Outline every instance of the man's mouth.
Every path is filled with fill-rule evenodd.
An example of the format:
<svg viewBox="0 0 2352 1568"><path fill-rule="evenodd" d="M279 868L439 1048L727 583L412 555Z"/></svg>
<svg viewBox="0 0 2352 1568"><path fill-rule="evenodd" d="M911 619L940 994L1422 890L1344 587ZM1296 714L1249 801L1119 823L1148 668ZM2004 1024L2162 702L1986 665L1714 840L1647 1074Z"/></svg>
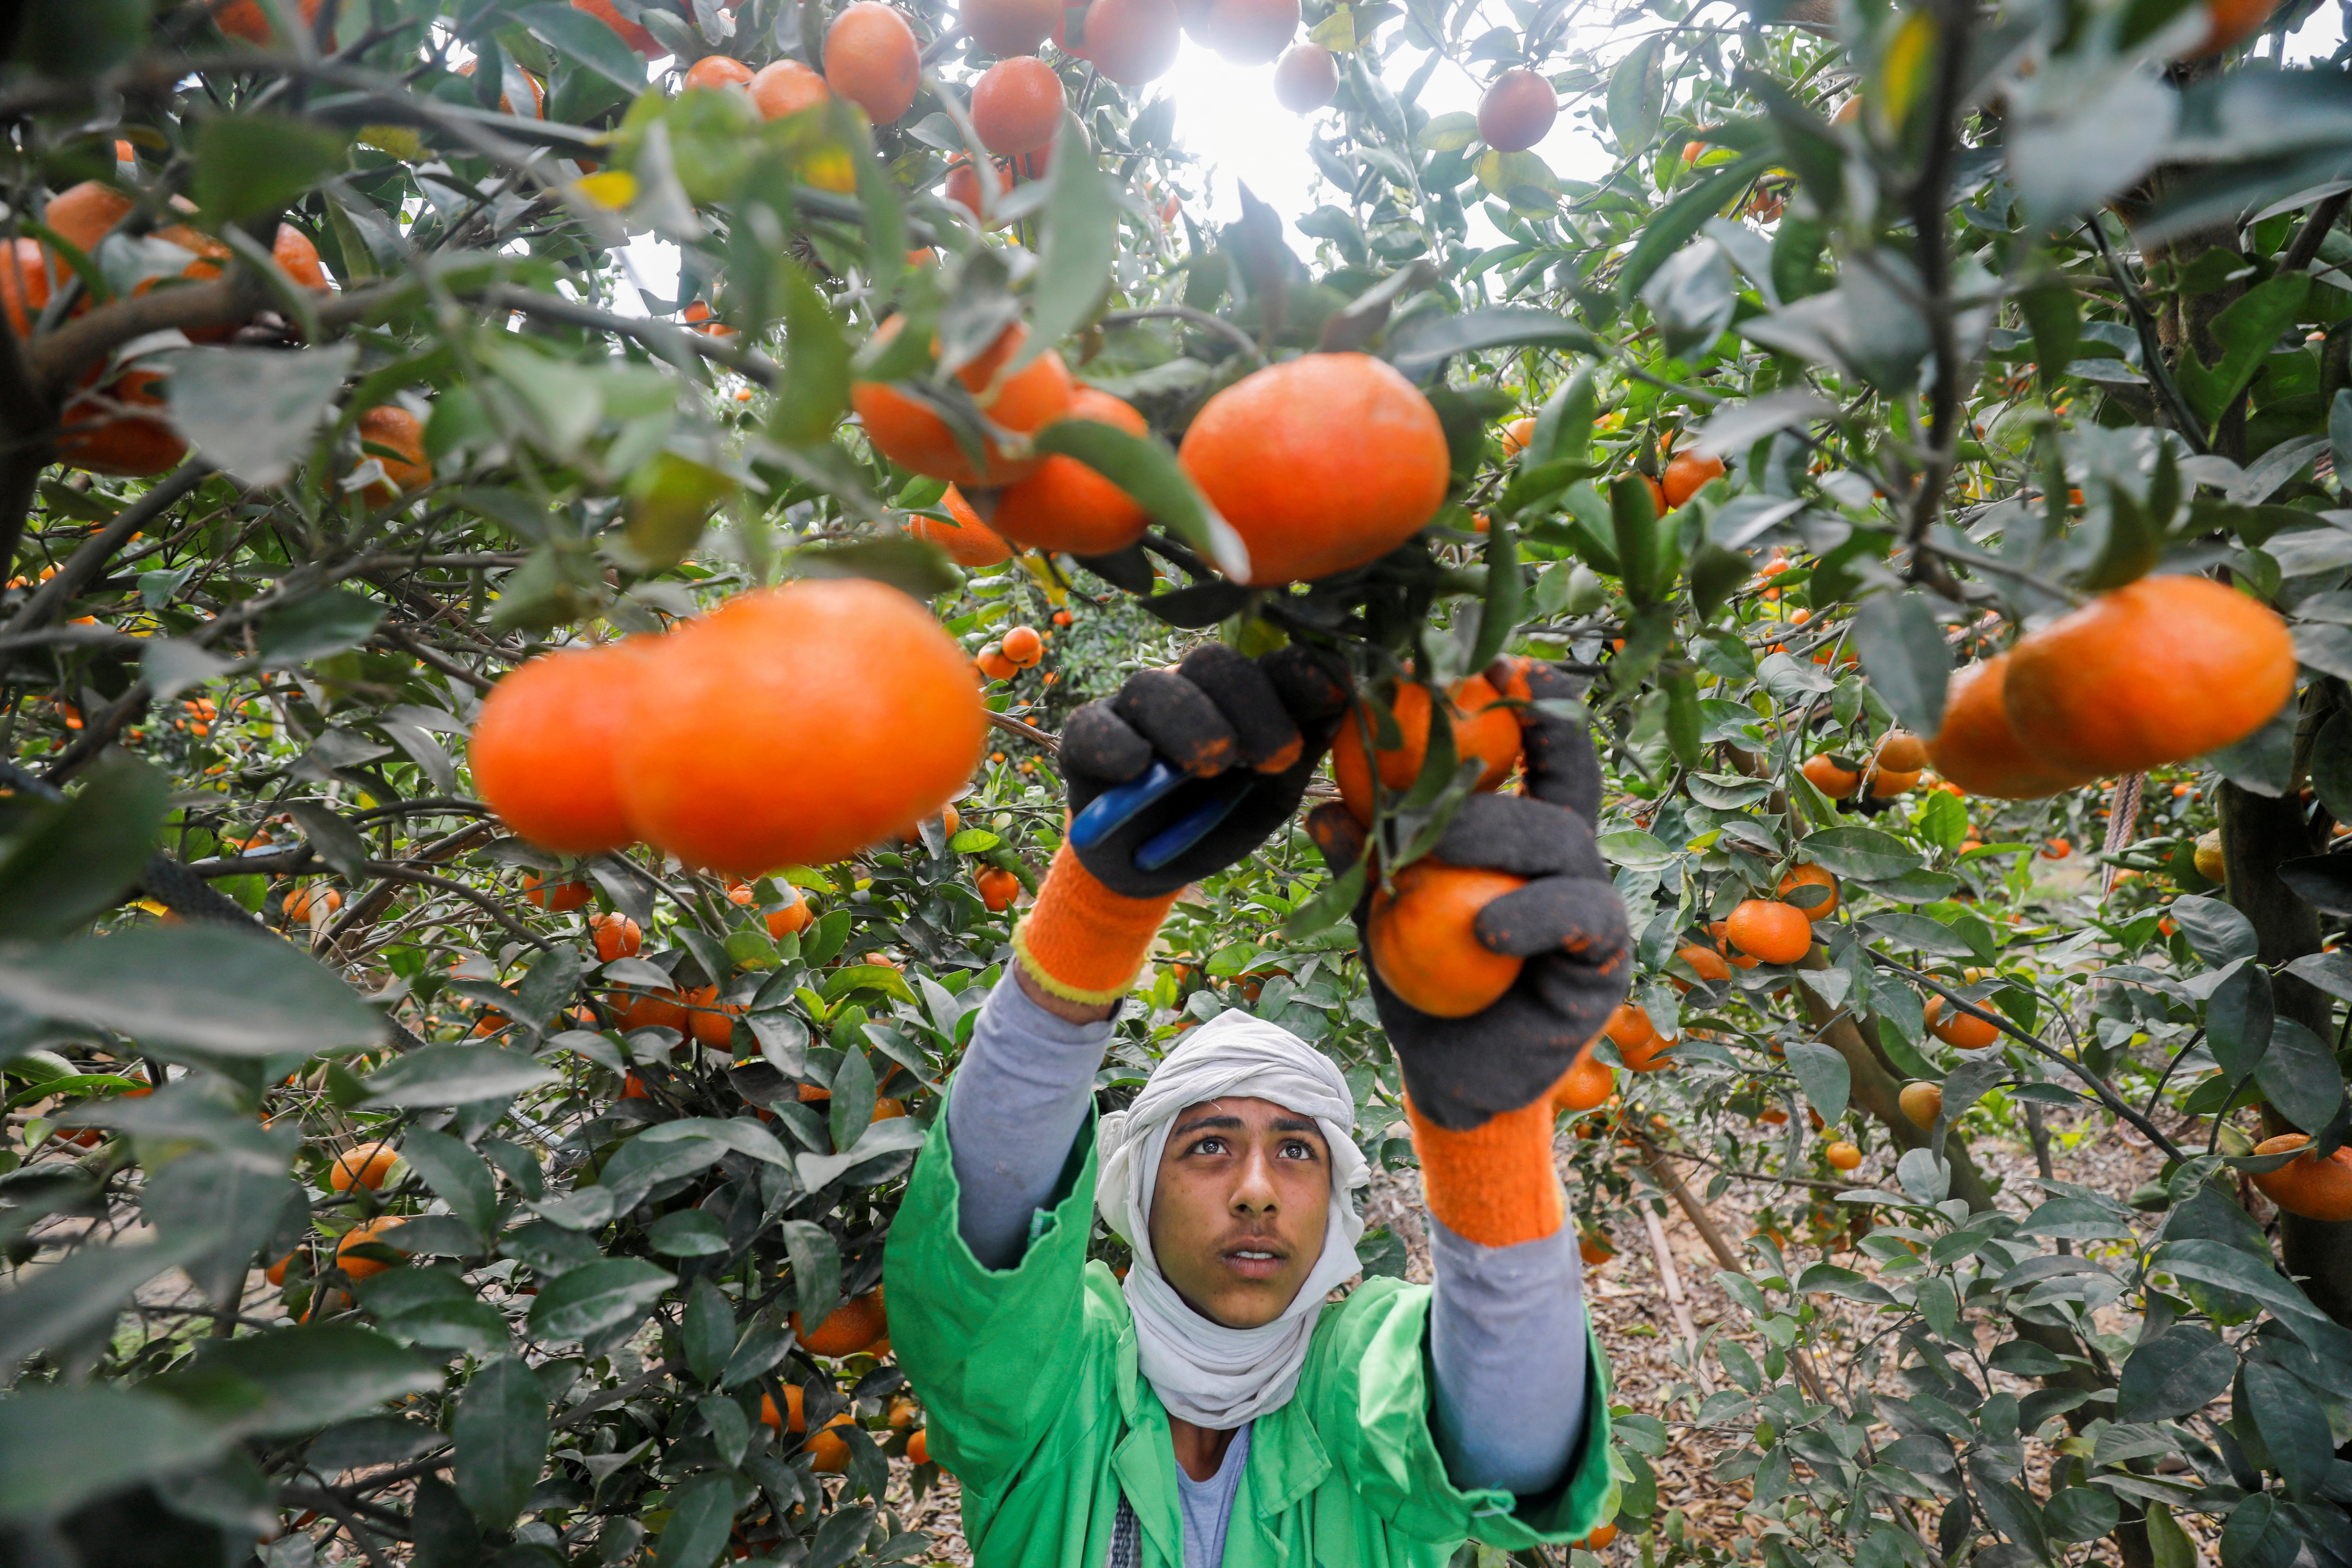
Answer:
<svg viewBox="0 0 2352 1568"><path fill-rule="evenodd" d="M1280 1270L1287 1257L1286 1249L1268 1245L1244 1245L1226 1249L1223 1256L1230 1267L1244 1276L1255 1279L1268 1279Z"/></svg>

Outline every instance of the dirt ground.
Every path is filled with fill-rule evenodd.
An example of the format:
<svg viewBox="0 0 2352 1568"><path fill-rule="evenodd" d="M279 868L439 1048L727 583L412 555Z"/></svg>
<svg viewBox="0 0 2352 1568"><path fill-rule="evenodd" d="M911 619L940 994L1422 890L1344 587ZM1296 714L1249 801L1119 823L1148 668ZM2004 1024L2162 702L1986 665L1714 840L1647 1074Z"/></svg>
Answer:
<svg viewBox="0 0 2352 1568"><path fill-rule="evenodd" d="M1693 1379L1675 1360L1681 1333L1645 1223L1629 1210L1613 1226L1619 1255L1586 1270L1586 1301L1611 1367L1613 1405L1656 1416L1670 1427L1672 1446L1657 1466L1661 1510L1680 1510L1692 1534L1726 1548L1738 1533L1747 1500L1745 1484L1727 1486L1710 1473L1717 1455L1746 1435L1708 1433L1688 1422L1689 1406L1668 1391ZM2160 1158L2129 1131L2088 1115L2074 1123L2053 1115L2050 1124L2053 1176L2121 1196L2157 1172ZM1760 1341L1744 1330L1744 1316L1715 1281L1721 1266L1682 1211L1670 1204L1660 1227L1692 1325L1703 1338L1712 1328L1761 1354ZM902 1466L887 1500L908 1528L927 1531L936 1542L931 1563L964 1565L972 1561L961 1530L960 1503L952 1479L945 1479L918 1504L912 1503ZM1409 1246L1408 1277L1424 1282L1431 1277L1417 1176L1404 1173L1376 1182L1367 1203L1368 1218L1396 1231ZM1979 1141L1974 1151L1988 1175L2002 1182L2002 1206L2022 1215L2038 1202L2032 1149L2021 1137L2014 1142ZM1785 1189L1738 1180L1706 1207L1718 1228L1740 1247L1758 1208L1789 1202ZM1822 1359L1822 1375L1835 1385L1849 1368L1849 1354L1832 1347ZM1874 1160L1855 1174L1856 1183L1892 1186L1892 1173ZM1615 1563L1638 1563L1639 1547L1629 1535L1602 1554ZM1694 1194L1705 1194L1709 1172L1684 1164L1683 1172ZM1825 1254L1800 1245L1787 1258L1792 1271ZM2036 1454L2027 1478L2039 1486L2048 1457ZM1868 1270L1866 1258L1841 1250L1835 1260ZM1717 1371L1709 1355L1702 1374Z"/></svg>

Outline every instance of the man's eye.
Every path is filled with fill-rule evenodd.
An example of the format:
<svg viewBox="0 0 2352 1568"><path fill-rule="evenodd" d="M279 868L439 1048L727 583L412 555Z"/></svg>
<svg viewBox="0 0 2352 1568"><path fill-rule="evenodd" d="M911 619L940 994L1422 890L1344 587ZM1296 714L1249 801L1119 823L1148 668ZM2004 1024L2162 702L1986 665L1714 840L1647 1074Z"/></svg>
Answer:
<svg viewBox="0 0 2352 1568"><path fill-rule="evenodd" d="M1193 1145L1192 1152L1198 1154L1223 1152L1223 1140L1218 1137L1203 1137Z"/></svg>

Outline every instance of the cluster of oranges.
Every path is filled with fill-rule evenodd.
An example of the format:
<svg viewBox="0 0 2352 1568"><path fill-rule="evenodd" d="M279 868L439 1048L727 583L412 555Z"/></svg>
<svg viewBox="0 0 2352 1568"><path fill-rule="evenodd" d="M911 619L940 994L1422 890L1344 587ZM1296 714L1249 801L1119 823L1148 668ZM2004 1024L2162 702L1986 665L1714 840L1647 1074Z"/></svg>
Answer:
<svg viewBox="0 0 2352 1568"><path fill-rule="evenodd" d="M647 841L693 866L754 878L782 865L835 862L939 810L966 782L982 752L987 721L964 653L915 601L870 580L810 580L743 595L663 634L546 654L512 671L483 703L468 757L480 796L521 836L551 850L582 856Z"/></svg>
<svg viewBox="0 0 2352 1568"><path fill-rule="evenodd" d="M1001 639L986 643L975 656L974 663L981 674L989 681L1011 680L1021 671L1035 667L1044 659L1045 635L1028 624L1017 624L1007 631Z"/></svg>
<svg viewBox="0 0 2352 1568"><path fill-rule="evenodd" d="M2297 659L2283 619L2266 606L2212 580L2193 575L2144 578L2097 597L2084 607L2019 640L2008 652L1963 668L1950 681L1942 726L1926 750L1945 779L1973 794L2008 799L2037 799L2105 777L2137 772L2200 756L2242 739L2269 720L2294 690Z"/></svg>
<svg viewBox="0 0 2352 1568"><path fill-rule="evenodd" d="M1851 758L1832 753L1820 753L1808 759L1800 770L1807 780L1832 800L1845 800L1863 794L1887 800L1916 788L1928 761L1928 746L1912 734L1898 729L1890 731L1866 757Z"/></svg>

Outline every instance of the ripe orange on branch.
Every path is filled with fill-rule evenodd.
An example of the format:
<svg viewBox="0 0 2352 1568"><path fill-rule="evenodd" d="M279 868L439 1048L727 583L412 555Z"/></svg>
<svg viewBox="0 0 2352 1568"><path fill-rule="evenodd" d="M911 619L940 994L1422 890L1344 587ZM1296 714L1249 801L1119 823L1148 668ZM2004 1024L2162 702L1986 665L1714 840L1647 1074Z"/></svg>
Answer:
<svg viewBox="0 0 2352 1568"><path fill-rule="evenodd" d="M364 487L363 497L370 506L380 507L393 504L400 495L430 487L434 470L424 450L424 424L415 414L402 406L388 404L367 409L359 415L354 425L362 445L361 466L372 459L380 465L385 478ZM366 447L382 448L397 455L365 451Z"/></svg>
<svg viewBox="0 0 2352 1568"><path fill-rule="evenodd" d="M883 382L855 382L851 398L871 443L888 458L915 472L961 485L1005 485L1028 476L1040 466L1042 456L1008 456L992 439L983 442L984 464L976 464L939 413ZM1065 414L1073 401L1072 381L1059 354L1049 349L1015 372L1004 373L1026 338L1026 329L1017 323L1007 328L990 349L954 373L991 424L1026 436ZM904 317L893 316L877 330L876 341L887 341L902 328Z"/></svg>
<svg viewBox="0 0 2352 1568"><path fill-rule="evenodd" d="M1022 54L997 62L982 74L971 91L971 113L973 128L990 152L1016 155L1034 152L1051 145L1066 103L1063 82L1052 68L1034 56Z"/></svg>
<svg viewBox="0 0 2352 1568"><path fill-rule="evenodd" d="M2011 650L2004 690L2008 716L2025 749L2058 769L2095 778L2131 773L2203 755L2249 736L2272 717L2294 690L2297 662L2285 623L2270 607L2210 579L2194 576L2147 577L2100 596L2090 604L2023 638Z"/></svg>
<svg viewBox="0 0 2352 1568"><path fill-rule="evenodd" d="M804 1332L799 1312L790 1313L790 1326L803 1347L812 1354L832 1358L864 1352L887 1336L888 1330L883 1290L878 1289L844 1303L813 1330Z"/></svg>
<svg viewBox="0 0 2352 1568"><path fill-rule="evenodd" d="M1961 668L1950 676L1940 728L1927 744L1928 756L1942 777L1969 794L1999 799L2033 799L2058 793L2087 781L2093 775L2066 771L2026 749L2011 725L2005 695L2010 656L2006 652Z"/></svg>
<svg viewBox="0 0 2352 1568"><path fill-rule="evenodd" d="M1274 78L1274 89L1277 103L1295 113L1306 114L1330 103L1338 91L1339 75L1335 58L1328 50L1309 42L1290 47L1277 63Z"/></svg>
<svg viewBox="0 0 2352 1568"><path fill-rule="evenodd" d="M1580 1054L1567 1072L1554 1084L1550 1100L1557 1110L1575 1113L1590 1111L1604 1103L1613 1091L1614 1082L1612 1071L1588 1051Z"/></svg>
<svg viewBox="0 0 2352 1568"><path fill-rule="evenodd" d="M833 96L824 78L803 63L787 57L772 62L751 76L746 88L763 120L773 120L822 105Z"/></svg>
<svg viewBox="0 0 2352 1568"><path fill-rule="evenodd" d="M1932 1129L1942 1111L1943 1094L1941 1084L1925 1081L1907 1083L1901 1091L1898 1099L1899 1107L1907 1118L1923 1130Z"/></svg>
<svg viewBox="0 0 2352 1568"><path fill-rule="evenodd" d="M529 661L506 675L483 702L467 753L478 793L516 832L535 843L570 854L583 855L622 847L637 837L625 809L614 767L614 749L626 726L647 644L626 643L602 647L560 651Z"/></svg>
<svg viewBox="0 0 2352 1568"><path fill-rule="evenodd" d="M1726 473L1726 465L1720 458L1684 453L1675 455L1667 464L1661 477L1660 487L1668 507L1680 507L1708 483Z"/></svg>
<svg viewBox="0 0 2352 1568"><path fill-rule="evenodd" d="M1475 788L1489 791L1500 786L1520 759L1522 732L1513 709L1501 706L1501 696L1484 675L1472 675L1455 684L1447 696L1447 713L1457 759L1482 758L1486 766ZM1410 789L1423 768L1433 711L1430 686L1409 681L1399 685L1391 710L1401 734L1401 745L1374 752L1381 787L1391 795ZM1365 750L1365 732L1379 733L1373 712L1362 701L1341 722L1332 750L1332 775L1345 803L1360 822L1369 825L1373 819L1374 793Z"/></svg>
<svg viewBox="0 0 2352 1568"><path fill-rule="evenodd" d="M393 1265L377 1260L352 1255L354 1249L371 1242L389 1245L385 1239L405 1222L401 1216L383 1216L352 1228L341 1238L335 1250L335 1262L350 1279L355 1281L381 1273Z"/></svg>
<svg viewBox="0 0 2352 1568"><path fill-rule="evenodd" d="M966 784L982 753L987 722L963 652L914 599L867 580L809 580L744 595L661 640L614 754L627 815L646 839L693 865L751 878L784 864L824 864L883 839L907 822L935 813Z"/></svg>
<svg viewBox="0 0 2352 1568"><path fill-rule="evenodd" d="M911 106L920 88L920 51L910 26L898 10L877 0L858 0L840 12L826 31L823 57L825 80L835 94L858 104L877 127L898 120Z"/></svg>
<svg viewBox="0 0 2352 1568"><path fill-rule="evenodd" d="M1433 1017L1463 1018L1482 1011L1503 995L1518 977L1524 960L1490 950L1475 936L1474 921L1486 904L1526 884L1526 878L1485 869L1455 866L1424 855L1393 876L1393 891L1385 887L1374 892L1370 909L1369 949L1373 965L1384 984L1410 1007Z"/></svg>
<svg viewBox="0 0 2352 1568"><path fill-rule="evenodd" d="M908 532L940 548L956 564L971 569L1007 560L1013 552L1004 539L980 517L956 486L950 486L941 498L940 507L949 513L950 520L945 522L919 514L909 514L907 520Z"/></svg>
<svg viewBox="0 0 2352 1568"><path fill-rule="evenodd" d="M1852 796L1860 786L1861 774L1842 766L1825 752L1808 758L1800 770L1805 779L1832 800L1842 800Z"/></svg>
<svg viewBox="0 0 2352 1568"><path fill-rule="evenodd" d="M1980 1050L1996 1042L2000 1037L2000 1030L1995 1024L1949 1006L1941 995L1927 998L1925 1013L1929 1030L1937 1039L1961 1050Z"/></svg>
<svg viewBox="0 0 2352 1568"><path fill-rule="evenodd" d="M1451 461L1442 424L1426 397L1392 366L1363 353L1310 353L1254 372L1210 398L1192 423L1180 447L1180 463L1250 550L1248 587L1322 578L1375 559L1420 530L1434 516L1450 483Z"/></svg>
<svg viewBox="0 0 2352 1568"><path fill-rule="evenodd" d="M331 1188L335 1192L346 1192L356 1185L373 1191L380 1190L398 1156L391 1144L373 1142L356 1145L337 1155L331 1165L329 1174Z"/></svg>
<svg viewBox="0 0 2352 1568"><path fill-rule="evenodd" d="M991 523L1004 538L1026 548L1085 556L1113 553L1137 541L1148 528L1148 515L1133 498L1094 469L1070 456L1057 454L1047 456L1034 472L1003 489ZM1090 387L1077 386L1064 418L1102 423L1140 437L1149 432L1144 417L1124 400Z"/></svg>
<svg viewBox="0 0 2352 1568"><path fill-rule="evenodd" d="M696 61L683 73L682 85L687 89L721 89L728 87L747 86L754 79L755 72L742 61L722 55L710 55Z"/></svg>
<svg viewBox="0 0 2352 1568"><path fill-rule="evenodd" d="M1830 1143L1825 1151L1826 1161L1833 1168L1843 1171L1850 1171L1858 1167L1863 1159L1863 1154L1857 1145L1848 1141L1840 1140Z"/></svg>
<svg viewBox="0 0 2352 1568"><path fill-rule="evenodd" d="M2282 1209L2305 1218L2334 1222L2352 1220L2352 1146L2339 1147L2323 1160L2306 1151L2275 1171L2252 1175L2253 1183ZM2271 1155L2305 1148L2313 1141L2304 1134L2286 1134L2263 1140L2252 1151L2258 1155Z"/></svg>
<svg viewBox="0 0 2352 1568"><path fill-rule="evenodd" d="M1558 114L1558 99L1551 82L1534 71L1516 67L1501 74L1483 95L1476 115L1479 137L1495 150L1507 152L1527 151L1545 139Z"/></svg>
<svg viewBox="0 0 2352 1568"><path fill-rule="evenodd" d="M1103 76L1122 86L1137 88L1162 75L1174 65L1181 44L1182 22L1174 0L1092 0L1082 7L1057 8L1052 36L1056 45L1094 64ZM1073 37L1066 21L1071 10L1079 10L1081 19Z"/></svg>
<svg viewBox="0 0 2352 1568"><path fill-rule="evenodd" d="M1669 1069L1675 1064L1664 1055L1674 1045L1674 1039L1660 1035L1645 1010L1630 1002L1620 1004L1612 1013L1603 1031L1615 1046L1622 1060L1629 1071L1640 1073Z"/></svg>
<svg viewBox="0 0 2352 1568"><path fill-rule="evenodd" d="M1793 964L1802 959L1813 947L1812 925L1805 912L1790 904L1771 900L1749 899L1738 904L1726 921L1726 936L1738 949L1762 961L1778 964Z"/></svg>
<svg viewBox="0 0 2352 1568"><path fill-rule="evenodd" d="M1838 908L1841 901L1837 878L1824 868L1814 864L1805 863L1794 866L1779 883L1777 892L1785 901L1792 890L1801 887L1816 887L1827 890L1827 900L1809 905L1796 904L1810 921L1825 919Z"/></svg>

